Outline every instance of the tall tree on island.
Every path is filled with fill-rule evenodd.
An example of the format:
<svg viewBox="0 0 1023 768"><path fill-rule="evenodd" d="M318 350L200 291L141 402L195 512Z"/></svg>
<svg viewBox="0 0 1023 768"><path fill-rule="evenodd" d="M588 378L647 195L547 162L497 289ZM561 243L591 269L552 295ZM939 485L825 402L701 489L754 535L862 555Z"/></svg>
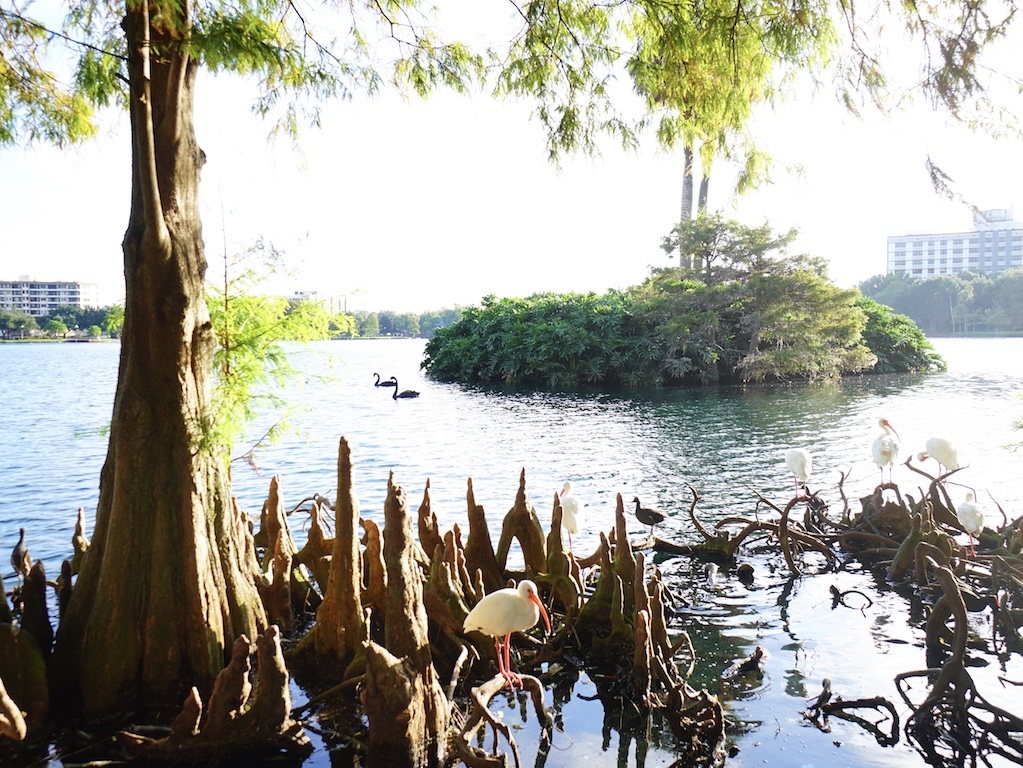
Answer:
<svg viewBox="0 0 1023 768"><path fill-rule="evenodd" d="M391 82L424 96L437 85L462 88L483 69L483 59L458 44L441 44L416 0L363 1L303 8L291 2L128 0L122 5L85 0L71 2L65 30L52 30L10 4L0 6L0 145L36 141L72 142L94 134L91 106L124 105L131 119L132 203L122 244L126 294L120 366L92 543L58 630L54 658L55 679L90 721L128 710L140 712L179 703L188 685L208 689L236 635L261 631L266 620L242 553L246 531L232 508L225 452L217 443L211 395L214 336L204 296L206 263L198 202L203 153L196 140L193 109L199 69L257 78L263 91L256 107L264 115L280 110L281 128L293 133L304 117L315 124L318 101ZM588 0L535 0L510 5L520 22L506 51L498 51L497 94L530 97L548 134L547 152L555 160L564 152L596 149L598 136L611 133L628 145L636 141L632 124L616 107L609 82L623 64L623 25L635 10L688 14L684 4L654 0L599 5ZM979 46L1001 33L1005 21L980 12L974 2L963 1L967 14L947 33L931 19L955 18L958 4L906 8L909 28L942 51L924 83L956 113L984 95L978 87ZM803 3L764 6L743 1L690 58L725 61L737 26L768 32L775 42L767 51L780 67L800 67L814 9ZM47 67L46 46L66 43L78 62L73 85ZM857 45L853 80L884 81L864 45ZM852 4L842 5L854 32L859 28ZM311 95L313 103L286 101L292 92ZM374 68L374 61L389 61L386 79ZM321 35L316 21L333 25Z"/></svg>
<svg viewBox="0 0 1023 768"><path fill-rule="evenodd" d="M742 169L739 179L740 191L756 185L764 171L765 155L754 146L745 132L755 104L772 101L775 84L773 78L776 63L785 63L789 71L811 67L833 46L835 39L831 21L823 7L809 3L800 21L783 29L771 23L771 15L758 16L741 25L734 24L734 5L714 1L678 7L653 3L639 6L631 19L636 45L626 64L634 86L646 102L647 120L655 124L657 141L668 152L681 145L683 152L683 179L680 223L693 218L695 160L698 153L702 172L696 215L706 214L709 180L715 156L723 155L738 161ZM681 267L693 267L687 253L679 252ZM741 157L732 144L742 146Z"/></svg>

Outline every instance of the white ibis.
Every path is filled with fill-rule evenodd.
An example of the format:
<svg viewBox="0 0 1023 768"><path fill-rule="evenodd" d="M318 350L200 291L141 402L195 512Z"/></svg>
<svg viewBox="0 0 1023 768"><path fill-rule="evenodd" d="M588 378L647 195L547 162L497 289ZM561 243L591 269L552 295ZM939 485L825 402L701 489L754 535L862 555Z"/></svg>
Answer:
<svg viewBox="0 0 1023 768"><path fill-rule="evenodd" d="M940 437L931 437L926 441L925 450L917 453L917 460L924 461L931 457L936 460L939 466L939 476L947 471L956 470L960 468L957 449L951 441Z"/></svg>
<svg viewBox="0 0 1023 768"><path fill-rule="evenodd" d="M32 560L25 544L25 529L20 527L20 537L11 554L11 562L18 580L18 585L20 586L22 579L26 577L32 566Z"/></svg>
<svg viewBox="0 0 1023 768"><path fill-rule="evenodd" d="M414 398L419 397L420 393L418 391L408 390L399 391L398 383L396 377L392 376L386 383L387 386L394 386L394 392L391 397L396 400L401 399Z"/></svg>
<svg viewBox="0 0 1023 768"><path fill-rule="evenodd" d="M984 513L980 506L974 502L974 493L967 492L964 500L958 507L956 511L958 522L969 535L970 549L970 558L975 556L973 540L976 535L978 538L984 527Z"/></svg>
<svg viewBox="0 0 1023 768"><path fill-rule="evenodd" d="M527 630L533 627L542 615L548 633L552 630L548 615L539 598L537 588L533 581L525 579L515 588L504 588L491 593L478 602L465 618L462 626L465 631L476 630L494 637L500 673L512 688L517 684L522 687L521 677L510 670L510 637L513 632Z"/></svg>
<svg viewBox="0 0 1023 768"><path fill-rule="evenodd" d="M877 421L883 432L874 439L872 446L872 455L874 463L878 466L881 472L881 481L884 482L884 468L889 466L889 482L891 482L891 471L899 453L900 445L898 433L886 418L882 418Z"/></svg>
<svg viewBox="0 0 1023 768"><path fill-rule="evenodd" d="M792 448L786 454L786 465L788 470L794 477L797 497L801 495L800 488L805 486L809 478L813 472L813 466L812 459L808 451L802 448Z"/></svg>
<svg viewBox="0 0 1023 768"><path fill-rule="evenodd" d="M562 489L559 494L561 507L563 512L562 523L569 536L569 549L572 550L571 535L579 532L579 520L581 516L581 504L578 497L572 491L572 487L570 481L565 481Z"/></svg>
<svg viewBox="0 0 1023 768"><path fill-rule="evenodd" d="M640 522L651 526L650 535L653 538L653 529L655 525L664 521L667 517L666 513L656 509L642 507L638 497L634 497L632 502L636 505L634 513L636 517Z"/></svg>

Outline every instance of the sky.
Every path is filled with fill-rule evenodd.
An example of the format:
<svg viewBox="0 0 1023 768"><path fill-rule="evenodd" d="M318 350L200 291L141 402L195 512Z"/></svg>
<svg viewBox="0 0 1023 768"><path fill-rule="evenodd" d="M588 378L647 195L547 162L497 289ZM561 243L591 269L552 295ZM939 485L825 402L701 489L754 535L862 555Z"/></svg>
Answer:
<svg viewBox="0 0 1023 768"><path fill-rule="evenodd" d="M639 284L653 267L670 264L659 243L678 221L682 179L681 153L665 154L649 136L638 152L628 152L607 140L599 158L567 157L558 169L547 160L544 138L528 104L442 93L426 102L389 95L330 105L320 128L305 130L298 150L288 140L268 142L269 124L250 114L250 93L238 80L199 77L195 129L207 159L200 192L206 250L211 270L220 273L224 253L238 254L260 239L283 251L289 271L267 284L273 292L314 291L348 310L415 312L478 304L484 295L524 296L537 292L601 291ZM965 231L972 225L970 209L933 191L924 165L928 153L951 176L963 197L980 208L1010 208L1023 220L1023 145L970 132L922 105L888 119L869 112L863 120L847 113L827 89L813 94L795 91L786 103L757 115L751 130L776 161L771 184L738 199L733 194L734 171L719 163L710 185L710 207L753 227L768 222L776 232L799 230L794 249L827 258L833 281L845 288L886 270L886 237L917 232ZM72 149L0 147L0 279L68 280L98 283L101 303L119 302L124 292L120 245L129 215L130 148L126 118L111 119L99 139Z"/></svg>

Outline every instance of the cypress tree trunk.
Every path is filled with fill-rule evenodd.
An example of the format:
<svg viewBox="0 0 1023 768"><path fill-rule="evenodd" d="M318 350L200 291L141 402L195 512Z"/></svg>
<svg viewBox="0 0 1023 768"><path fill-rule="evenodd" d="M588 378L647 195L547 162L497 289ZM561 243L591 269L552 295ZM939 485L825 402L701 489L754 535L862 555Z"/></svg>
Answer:
<svg viewBox="0 0 1023 768"><path fill-rule="evenodd" d="M191 2L160 7L159 26L151 26L149 5L128 3L123 24L128 44L133 162L131 213L123 244L126 284L126 303L118 379L93 538L58 633L54 669L56 690L78 705L86 719L97 720L129 709L143 712L171 704L177 707L192 684L207 694L235 638L242 633L254 638L267 624L251 572L243 567L247 531L232 509L224 457L209 442L213 332L204 298L205 261L198 204L199 173L204 159L195 139L193 121L194 82L197 65L179 44L190 32Z"/></svg>

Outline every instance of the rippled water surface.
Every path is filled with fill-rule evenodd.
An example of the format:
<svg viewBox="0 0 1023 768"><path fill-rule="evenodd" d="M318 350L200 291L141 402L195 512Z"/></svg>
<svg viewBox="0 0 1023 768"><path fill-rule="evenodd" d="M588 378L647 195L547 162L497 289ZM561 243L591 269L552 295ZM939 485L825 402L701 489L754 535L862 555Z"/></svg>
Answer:
<svg viewBox="0 0 1023 768"><path fill-rule="evenodd" d="M245 510L258 514L271 474L280 474L287 504L314 493L334 494L337 442L344 435L352 442L356 488L364 516L381 516L390 471L417 505L427 479L442 528L465 521L466 479L472 477L477 502L485 507L496 537L501 518L514 501L520 471L525 470L530 499L547 522L554 494L568 479L585 504L584 530L572 538L576 551L592 552L600 531L610 528L617 493L670 513L659 535L682 542L697 540L687 516L692 489L701 497L696 512L705 523L754 510L755 490L782 504L792 495L783 455L788 447L805 446L814 456L816 473L810 484L839 509L838 474L850 473L844 489L853 504L880 480L868 449L884 415L902 437L904 457L935 433L953 439L967 468L956 475L986 505L989 524L1001 524L995 501L1013 518L1023 513L1020 455L1006 448L1023 437L1011 424L1023 415L1023 339L937 339L934 344L950 364L945 375L864 377L833 384L631 391L538 393L438 384L420 375L423 341L385 340L330 342L292 349L292 362L307 375L287 391L295 432L257 456L258 472L241 462L233 466L234 490ZM842 723L829 735L801 725L799 712L827 676L843 699L883 695L895 701L894 674L925 666L910 603L863 573L850 572L792 581L766 558L758 562L758 581L747 590L726 570L710 585L701 564L680 557L658 561L681 600L675 626L687 628L700 646L696 682L727 698L739 751L729 765L922 765L905 742L884 750L860 729ZM14 547L20 525L28 528L30 549L53 573L69 551L77 507L83 506L91 529L120 352L117 343L0 345L0 552ZM566 765L592 755L596 765L668 765L674 759L659 735L631 734L628 707L604 709L581 699L603 693L586 675L556 694L564 723L544 764ZM759 644L770 654L765 676L754 683L724 686L720 673ZM831 607L830 587L870 589L875 602L862 610ZM389 390L372 386L375 371L421 393L418 399L394 401ZM984 693L1014 711L1023 711L1023 694L993 683ZM894 480L915 496L918 476L898 466ZM534 761L529 722L517 737L526 763ZM275 420L270 414L251 430L255 439ZM1023 671L1011 669L989 671L1019 680ZM319 751L307 764L328 765L327 755ZM631 517L630 532L639 538L646 529ZM504 717L518 719L519 707L510 707Z"/></svg>

